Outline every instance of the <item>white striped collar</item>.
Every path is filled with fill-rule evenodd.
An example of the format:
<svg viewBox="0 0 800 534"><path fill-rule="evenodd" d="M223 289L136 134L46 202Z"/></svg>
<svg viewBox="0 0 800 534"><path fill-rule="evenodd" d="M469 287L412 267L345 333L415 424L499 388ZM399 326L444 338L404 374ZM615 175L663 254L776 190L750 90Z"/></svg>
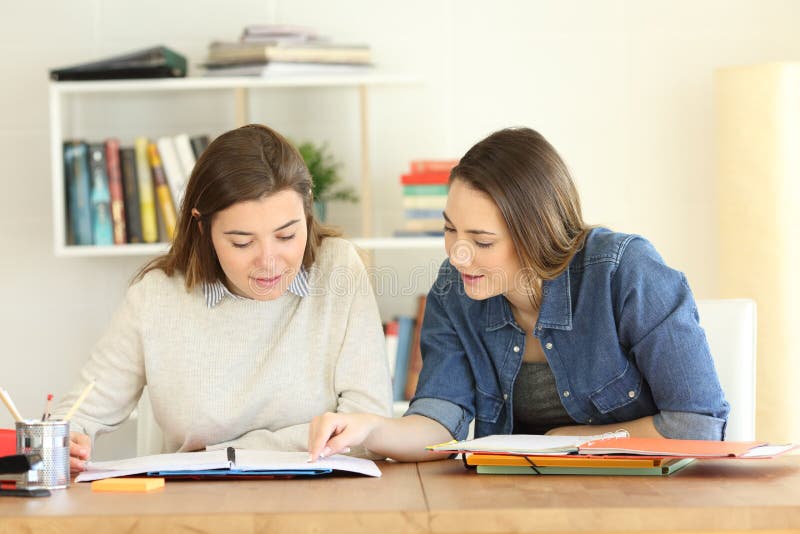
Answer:
<svg viewBox="0 0 800 534"><path fill-rule="evenodd" d="M218 280L212 283L207 282L203 284L203 291L207 307L212 308L219 304L226 295L235 298L244 298L230 292L223 282ZM300 297L308 296L309 292L308 279L308 272L302 265L300 270L297 274L288 288L288 291Z"/></svg>

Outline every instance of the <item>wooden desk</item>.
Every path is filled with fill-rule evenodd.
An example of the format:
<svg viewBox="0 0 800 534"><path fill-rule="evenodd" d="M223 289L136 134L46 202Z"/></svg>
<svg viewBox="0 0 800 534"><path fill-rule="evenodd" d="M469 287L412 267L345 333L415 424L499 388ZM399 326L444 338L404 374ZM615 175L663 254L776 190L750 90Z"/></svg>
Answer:
<svg viewBox="0 0 800 534"><path fill-rule="evenodd" d="M407 533L427 532L427 513L416 464L381 464L382 478L356 476L315 479L244 481L168 481L164 489L142 494L92 493L89 484L73 484L68 490L57 490L48 498L0 497L0 534L16 532L112 533L193 532L246 533L264 532L365 533Z"/></svg>
<svg viewBox="0 0 800 534"><path fill-rule="evenodd" d="M465 470L461 461L444 461L418 464L380 464L384 477L377 479L362 477L269 481L169 482L164 490L147 494L92 493L88 484L75 485L46 499L0 498L0 534L23 532L225 532L399 533L592 532L674 532L749 531L779 533L800 532L800 455L771 460L743 462L729 461L698 462L670 477L510 476L479 475Z"/></svg>
<svg viewBox="0 0 800 534"><path fill-rule="evenodd" d="M734 461L724 460L696 462L670 477L643 477L479 475L467 471L455 461L419 464L420 476L430 512L430 532L445 533L546 532L550 533L597 532L696 532L742 531L800 532L800 456L788 456L771 460Z"/></svg>

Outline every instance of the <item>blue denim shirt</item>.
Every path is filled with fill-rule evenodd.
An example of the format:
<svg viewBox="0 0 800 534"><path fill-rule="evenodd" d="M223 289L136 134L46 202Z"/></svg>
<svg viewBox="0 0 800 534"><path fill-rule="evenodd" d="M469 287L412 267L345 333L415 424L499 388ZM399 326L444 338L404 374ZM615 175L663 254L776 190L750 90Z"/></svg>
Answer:
<svg viewBox="0 0 800 534"><path fill-rule="evenodd" d="M653 415L656 429L667 438L723 440L729 406L724 397L690 289L683 274L667 266L652 245L642 237L596 228L588 234L584 246L557 278L543 282L539 316L533 334L540 340L566 411L579 424L611 424ZM457 440L466 438L470 422L475 419L475 436L513 433L512 389L524 355L525 332L516 324L506 297L500 295L481 301L468 298L458 271L445 261L428 296L421 334L423 364L416 393L406 414L419 414L434 419L446 427Z"/></svg>

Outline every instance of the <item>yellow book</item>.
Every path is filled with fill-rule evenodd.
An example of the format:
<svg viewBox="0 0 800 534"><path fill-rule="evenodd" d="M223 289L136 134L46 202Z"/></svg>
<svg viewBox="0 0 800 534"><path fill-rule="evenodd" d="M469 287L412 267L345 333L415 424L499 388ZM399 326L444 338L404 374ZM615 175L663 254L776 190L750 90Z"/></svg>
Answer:
<svg viewBox="0 0 800 534"><path fill-rule="evenodd" d="M148 142L147 149L148 160L151 168L156 196L158 201L158 205L163 219L168 239L172 241L176 225L176 210L172 198L156 143Z"/></svg>
<svg viewBox="0 0 800 534"><path fill-rule="evenodd" d="M148 141L147 137L137 137L134 144L135 150L137 179L139 190L139 198L141 217L142 237L144 242L149 243L154 243L158 241L158 226L156 213L154 189L151 171L147 153Z"/></svg>

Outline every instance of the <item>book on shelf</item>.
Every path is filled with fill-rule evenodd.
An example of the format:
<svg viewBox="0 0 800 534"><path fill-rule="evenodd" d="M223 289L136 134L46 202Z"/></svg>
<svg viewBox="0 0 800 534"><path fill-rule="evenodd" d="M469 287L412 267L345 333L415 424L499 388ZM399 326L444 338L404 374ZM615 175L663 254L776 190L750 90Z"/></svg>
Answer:
<svg viewBox="0 0 800 534"><path fill-rule="evenodd" d="M410 172L413 174L433 172L434 173L450 173L453 167L455 167L460 161L456 159L420 159L410 161Z"/></svg>
<svg viewBox="0 0 800 534"><path fill-rule="evenodd" d="M421 345L420 346L421 331L424 315L427 295L419 295L417 298L417 307L413 332L412 342L409 354L408 367L406 379L404 396L407 401L413 398L416 390L422 366Z"/></svg>
<svg viewBox="0 0 800 534"><path fill-rule="evenodd" d="M441 172L425 171L427 172L411 173L406 173L401 176L401 183L404 185L447 185L449 182L449 171Z"/></svg>
<svg viewBox="0 0 800 534"><path fill-rule="evenodd" d="M179 210L180 202L182 198L186 183L186 179L182 164L179 158L174 137L167 136L163 136L158 138L156 142L157 154L160 160L175 210Z"/></svg>
<svg viewBox="0 0 800 534"><path fill-rule="evenodd" d="M405 210L436 210L440 216L445 207L447 199L446 195L406 195L405 190L402 201L402 205Z"/></svg>
<svg viewBox="0 0 800 534"><path fill-rule="evenodd" d="M241 42L268 42L293 44L314 41L319 41L323 39L314 28L296 25L278 24L253 24L245 26L243 30L240 39Z"/></svg>
<svg viewBox="0 0 800 534"><path fill-rule="evenodd" d="M158 241L158 222L156 212L155 195L152 175L148 157L148 146L149 140L145 137L137 137L134 142L136 161L137 180L140 206L142 234L143 243L154 243Z"/></svg>
<svg viewBox="0 0 800 534"><path fill-rule="evenodd" d="M336 63L366 64L371 62L371 52L369 45L357 44L338 44L326 42L313 42L293 44L279 43L249 43L214 41L209 46L207 63L215 64L280 61L285 62Z"/></svg>
<svg viewBox="0 0 800 534"><path fill-rule="evenodd" d="M210 142L209 136L205 135L197 135L195 136L191 136L190 139L191 146L196 160L199 159L204 150L207 148Z"/></svg>
<svg viewBox="0 0 800 534"><path fill-rule="evenodd" d="M99 80L151 78L185 77L187 72L187 62L184 56L164 46L156 46L150 48L108 57L95 61L50 70L50 79L58 81Z"/></svg>
<svg viewBox="0 0 800 534"><path fill-rule="evenodd" d="M177 216L170 190L156 143L152 142L148 142L147 149L148 160L153 178L153 185L157 202L157 207L165 228L167 240L172 240L175 231Z"/></svg>
<svg viewBox="0 0 800 534"><path fill-rule="evenodd" d="M190 138L188 134L183 133L175 136L174 141L178 157L183 174L183 183L176 201L176 205L180 206L183 196L184 191L196 163L196 157L192 147Z"/></svg>
<svg viewBox="0 0 800 534"><path fill-rule="evenodd" d="M91 205L91 181L88 158L88 149L87 144L79 141L67 141L63 147L67 216L67 243L78 245L89 245L93 244Z"/></svg>
<svg viewBox="0 0 800 534"><path fill-rule="evenodd" d="M106 167L105 148L104 143L92 143L89 147L89 160L91 180L91 191L90 195L92 211L92 241L93 245L105 246L113 244L113 225L111 215L111 201Z"/></svg>
<svg viewBox="0 0 800 534"><path fill-rule="evenodd" d="M146 456L117 460L94 462L87 462L86 469L75 478L76 483L122 476L139 475L172 478L204 478L219 479L226 478L279 477L314 476L342 472L377 477L381 477L381 472L375 463L370 460L340 455L333 455L309 464L307 452L293 452L241 449L230 447L224 449L205 451L172 453Z"/></svg>
<svg viewBox="0 0 800 534"><path fill-rule="evenodd" d="M409 316L400 316L397 318L398 324L398 344L393 382L393 401L401 401L405 400L405 390L408 373L408 364L413 340L414 324L414 319Z"/></svg>
<svg viewBox="0 0 800 534"><path fill-rule="evenodd" d="M113 240L114 244L123 244L127 243L126 222L125 197L120 160L120 147L119 140L115 138L110 138L105 141L105 152L111 204L111 214L113 229Z"/></svg>
<svg viewBox="0 0 800 534"><path fill-rule="evenodd" d="M402 191L404 199L417 196L427 197L444 198L445 200L448 193L448 186L445 184L438 184L428 185L422 184L424 185L403 185Z"/></svg>
<svg viewBox="0 0 800 534"><path fill-rule="evenodd" d="M141 220L141 214L138 185L138 175L136 167L136 156L134 147L120 147L119 154L123 188L125 209L126 239L127 243L144 243L143 238Z"/></svg>
<svg viewBox="0 0 800 534"><path fill-rule="evenodd" d="M310 75L362 75L370 72L374 67L370 64L330 63L307 62L268 61L270 62L246 63L205 63L205 76L213 77L240 76L266 77L273 76Z"/></svg>

